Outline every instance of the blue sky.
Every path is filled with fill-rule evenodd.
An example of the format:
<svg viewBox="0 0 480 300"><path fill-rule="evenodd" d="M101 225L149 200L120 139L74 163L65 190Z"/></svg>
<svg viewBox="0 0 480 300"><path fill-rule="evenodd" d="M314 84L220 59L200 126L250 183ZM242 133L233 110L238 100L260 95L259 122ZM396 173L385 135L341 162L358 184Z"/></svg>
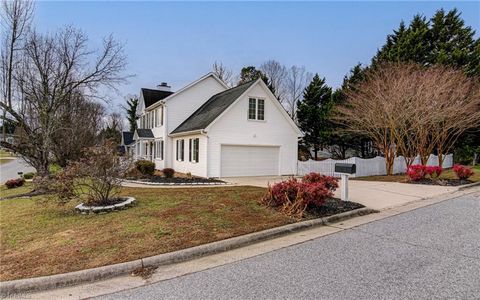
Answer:
<svg viewBox="0 0 480 300"><path fill-rule="evenodd" d="M325 77L330 85L338 88L344 75L358 62L367 64L378 48L383 45L387 35L397 28L402 19L408 22L416 12L429 17L439 8L450 9L456 7L461 11L465 23L480 33L480 2L401 2L397 1L379 2L178 2L41 2L36 5L35 24L40 31L51 32L64 25L72 25L85 31L93 42L98 42L102 37L111 33L124 44L128 60L127 73L136 75L128 84L120 87L120 93L111 95L119 103L123 102L123 95L138 93L140 87L152 87L165 80L176 90L211 70L211 66L216 59L236 72L246 65L258 65L269 59L275 59L288 66L294 65L305 66L307 70Z"/></svg>

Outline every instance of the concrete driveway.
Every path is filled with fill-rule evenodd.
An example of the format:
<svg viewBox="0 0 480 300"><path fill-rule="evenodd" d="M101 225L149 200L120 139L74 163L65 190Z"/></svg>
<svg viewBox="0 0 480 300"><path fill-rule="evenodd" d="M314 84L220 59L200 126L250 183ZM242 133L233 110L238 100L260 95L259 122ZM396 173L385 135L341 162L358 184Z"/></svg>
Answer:
<svg viewBox="0 0 480 300"><path fill-rule="evenodd" d="M456 191L458 187L448 187L401 183L384 182L362 181L349 180L349 200L360 203L370 208L381 210L402 205L417 200L434 197L439 195ZM251 186L266 187L270 184L276 183L289 178L288 176L266 176L262 177L246 177L222 178L226 181L238 185L246 185ZM334 195L340 198L340 191L338 188Z"/></svg>

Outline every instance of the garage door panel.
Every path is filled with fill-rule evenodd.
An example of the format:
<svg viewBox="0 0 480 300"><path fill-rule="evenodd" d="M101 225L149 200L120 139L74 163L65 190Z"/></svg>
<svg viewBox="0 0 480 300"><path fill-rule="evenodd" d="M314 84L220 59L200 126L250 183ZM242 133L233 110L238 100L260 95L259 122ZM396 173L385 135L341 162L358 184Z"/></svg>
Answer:
<svg viewBox="0 0 480 300"><path fill-rule="evenodd" d="M257 176L278 175L279 161L279 147L255 146L243 146L223 145L221 149L221 177L248 176Z"/></svg>

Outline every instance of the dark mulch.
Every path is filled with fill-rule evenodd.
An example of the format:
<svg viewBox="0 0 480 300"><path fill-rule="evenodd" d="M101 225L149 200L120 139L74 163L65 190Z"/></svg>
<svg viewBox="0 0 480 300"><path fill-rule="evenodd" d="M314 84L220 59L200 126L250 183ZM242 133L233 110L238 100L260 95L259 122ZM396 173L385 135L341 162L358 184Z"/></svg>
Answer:
<svg viewBox="0 0 480 300"><path fill-rule="evenodd" d="M419 181L408 181L408 183L415 184L433 185L446 186L458 186L472 183L474 182L469 180L453 179L423 179Z"/></svg>
<svg viewBox="0 0 480 300"><path fill-rule="evenodd" d="M337 198L332 198L327 200L325 204L319 207L312 208L308 208L306 213L307 217L317 218L321 217L325 217L353 210L366 207L363 205L355 202L347 201L343 201Z"/></svg>
<svg viewBox="0 0 480 300"><path fill-rule="evenodd" d="M162 183L171 183L178 184L182 183L186 184L193 183L223 183L225 182L217 179L213 179L197 177L190 177L192 178L184 177L180 177L168 178L160 176L154 175L147 178L143 178L138 180L141 181L149 182Z"/></svg>

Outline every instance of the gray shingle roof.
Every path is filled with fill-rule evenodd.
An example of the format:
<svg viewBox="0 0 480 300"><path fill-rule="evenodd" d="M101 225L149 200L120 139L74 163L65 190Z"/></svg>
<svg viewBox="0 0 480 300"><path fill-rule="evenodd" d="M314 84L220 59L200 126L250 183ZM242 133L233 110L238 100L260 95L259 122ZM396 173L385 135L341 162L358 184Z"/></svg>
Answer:
<svg viewBox="0 0 480 300"><path fill-rule="evenodd" d="M136 129L137 134L139 138L154 138L154 137L153 133L151 129Z"/></svg>
<svg viewBox="0 0 480 300"><path fill-rule="evenodd" d="M169 91L163 91L151 89L143 88L141 88L141 93L142 93L145 105L145 109L157 102L173 94L173 92Z"/></svg>
<svg viewBox="0 0 480 300"><path fill-rule="evenodd" d="M199 108L188 118L174 130L171 132L172 134L197 130L204 129L212 122L226 109L232 104L249 88L257 81L251 81L246 83L214 95Z"/></svg>
<svg viewBox="0 0 480 300"><path fill-rule="evenodd" d="M134 134L135 133L131 132L124 131L122 132L124 145L131 145L129 144L133 143L133 138Z"/></svg>

